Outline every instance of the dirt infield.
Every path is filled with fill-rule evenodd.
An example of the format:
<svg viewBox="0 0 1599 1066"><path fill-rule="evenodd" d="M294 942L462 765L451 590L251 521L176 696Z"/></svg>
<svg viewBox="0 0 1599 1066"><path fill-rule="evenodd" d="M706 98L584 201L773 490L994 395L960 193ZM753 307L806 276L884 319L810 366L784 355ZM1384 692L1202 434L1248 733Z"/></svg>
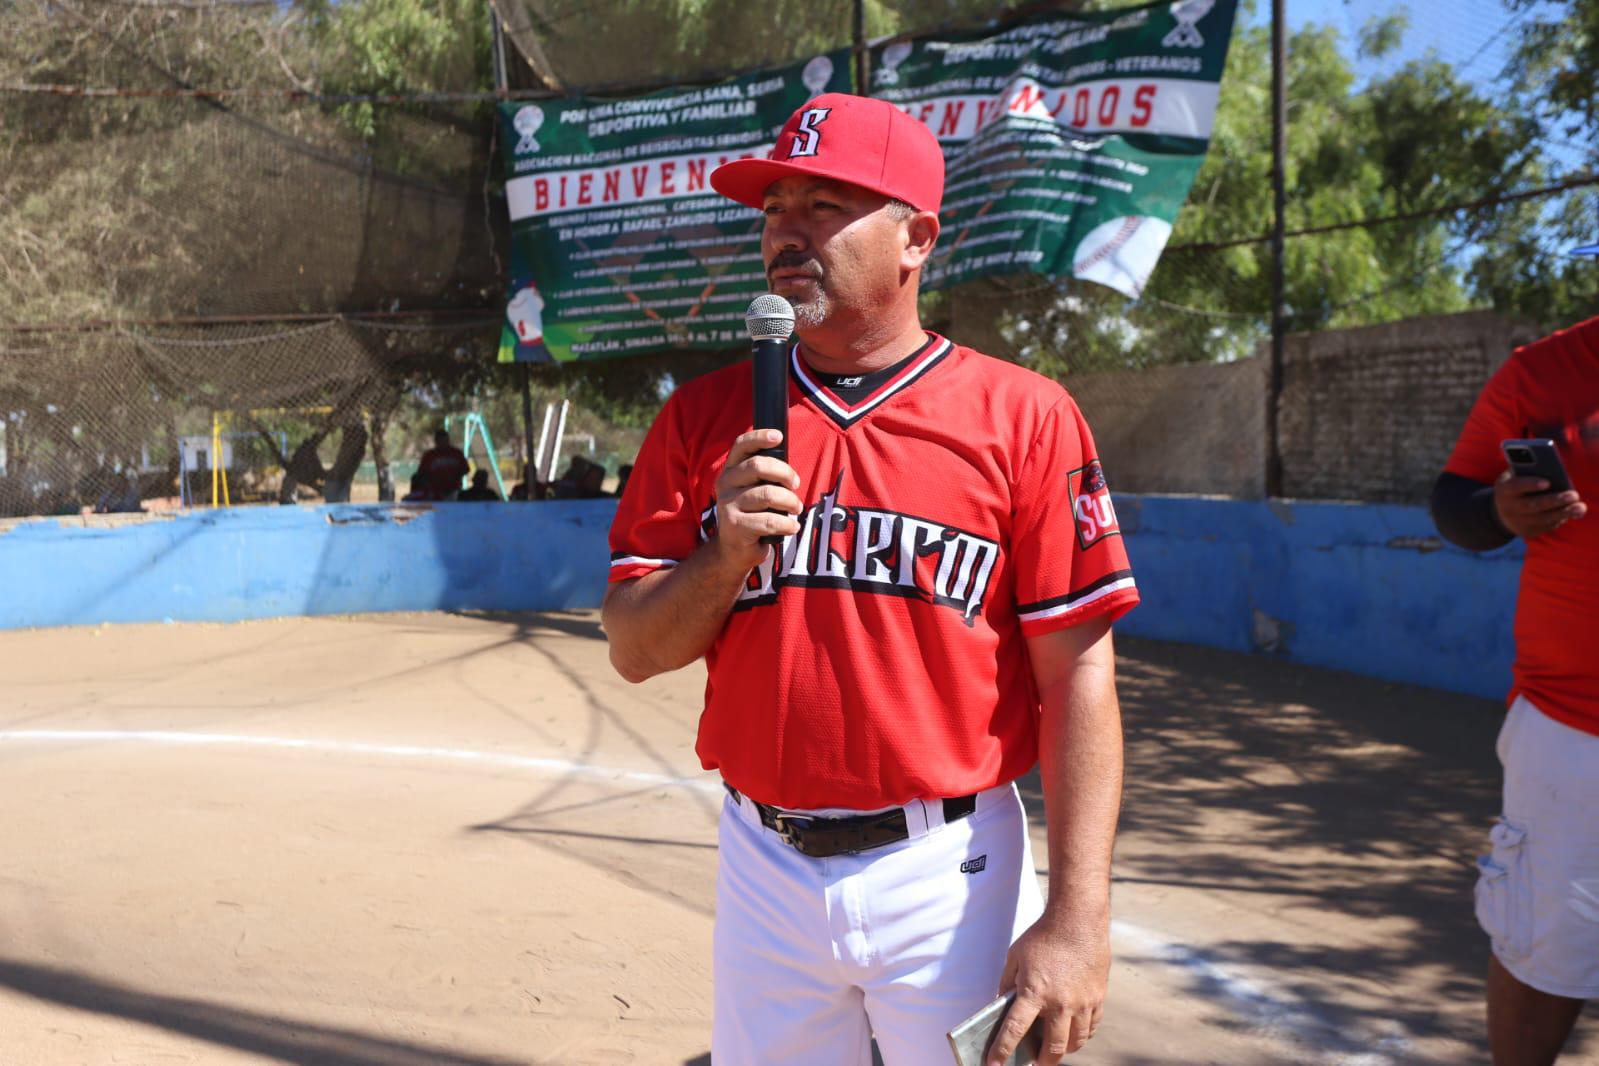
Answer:
<svg viewBox="0 0 1599 1066"><path fill-rule="evenodd" d="M319 1063L341 1066L641 1063L698 1066L708 1063L710 934L718 792L690 751L703 678L697 668L633 688L611 674L594 613L513 616L395 615L206 626L142 626L0 634L6 681L0 700L0 1064ZM1121 663L1130 777L1117 865L1116 964L1104 1030L1075 1061L1112 1064L1481 1063L1480 976L1487 952L1471 916L1472 861L1496 809L1495 704L1199 649L1124 640ZM1593 1034L1569 1061L1599 1063ZM1023 789L1039 826L1042 801L1034 778Z"/></svg>

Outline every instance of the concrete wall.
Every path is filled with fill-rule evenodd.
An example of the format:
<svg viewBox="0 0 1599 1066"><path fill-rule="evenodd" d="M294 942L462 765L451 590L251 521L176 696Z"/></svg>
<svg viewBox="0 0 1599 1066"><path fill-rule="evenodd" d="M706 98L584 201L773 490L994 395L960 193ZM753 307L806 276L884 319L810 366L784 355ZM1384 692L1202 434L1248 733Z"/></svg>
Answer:
<svg viewBox="0 0 1599 1066"><path fill-rule="evenodd" d="M0 533L0 628L158 621L229 621L280 616L440 609L537 610L598 606L608 565L607 531L616 506L614 499L523 504L456 503L434 506L337 505L318 507L257 507L195 512L136 520L46 519L15 523Z"/></svg>
<svg viewBox="0 0 1599 1066"><path fill-rule="evenodd" d="M0 628L159 621L230 621L278 616L437 609L538 610L597 607L604 589L613 500L509 504L448 504L431 507L352 506L243 508L137 520L37 520L18 523L0 533ZM1120 494L1117 503L1144 601L1120 626L1134 635L1280 655L1295 661L1487 696L1504 693L1512 651L1511 620L1521 557L1519 547L1480 557L1442 544L1423 509L1405 506L1251 501Z"/></svg>
<svg viewBox="0 0 1599 1066"><path fill-rule="evenodd" d="M1118 627L1133 635L1284 656L1292 661L1489 697L1501 697L1508 687L1513 648L1512 621L1522 555L1519 544L1485 556L1466 552L1441 541L1423 507L1121 496L1116 503L1143 601Z"/></svg>
<svg viewBox="0 0 1599 1066"><path fill-rule="evenodd" d="M1189 493L1257 498L1264 495L1266 362L1256 358L1225 364L1201 364L1155 367L1137 372L1074 374L1065 383L1090 423L1113 493Z"/></svg>
<svg viewBox="0 0 1599 1066"><path fill-rule="evenodd" d="M1284 495L1294 498L1413 502L1425 501L1483 384L1515 347L1535 339L1534 332L1490 311L1418 318L1381 326L1292 335L1284 343L1284 382L1279 425L1284 467Z"/></svg>

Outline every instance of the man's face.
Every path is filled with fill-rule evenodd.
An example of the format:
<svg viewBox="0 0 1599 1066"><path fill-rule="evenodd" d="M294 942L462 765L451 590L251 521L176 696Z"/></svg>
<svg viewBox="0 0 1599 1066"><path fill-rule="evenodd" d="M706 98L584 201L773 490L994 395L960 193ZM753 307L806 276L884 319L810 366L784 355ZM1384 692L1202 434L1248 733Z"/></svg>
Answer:
<svg viewBox="0 0 1599 1066"><path fill-rule="evenodd" d="M782 179L767 189L764 199L765 224L761 243L771 291L788 299L794 307L797 327L817 327L843 308L866 312L887 306L901 284L901 255L906 243L904 222L888 208L888 198L860 187L824 179L801 176Z"/></svg>

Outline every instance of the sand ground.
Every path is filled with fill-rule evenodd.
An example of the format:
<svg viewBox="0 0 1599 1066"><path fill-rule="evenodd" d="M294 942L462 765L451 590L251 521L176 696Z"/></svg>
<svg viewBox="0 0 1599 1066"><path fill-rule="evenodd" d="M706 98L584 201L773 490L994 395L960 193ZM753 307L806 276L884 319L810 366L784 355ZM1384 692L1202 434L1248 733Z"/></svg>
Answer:
<svg viewBox="0 0 1599 1066"><path fill-rule="evenodd" d="M708 1063L710 938L718 790L691 755L702 677L696 668L634 688L612 675L595 613L513 616L397 615L210 625L116 627L0 633L0 1065L324 1062L338 1066L640 1063L703 1066ZM1120 647L1130 773L1116 870L1116 963L1104 1029L1077 1061L1113 1065L1483 1063L1479 1001L1486 947L1471 918L1472 861L1496 810L1498 705L1214 651L1125 640ZM1599 1012L1569 1062L1599 1064ZM1041 799L1036 778L1023 781L1041 857Z"/></svg>

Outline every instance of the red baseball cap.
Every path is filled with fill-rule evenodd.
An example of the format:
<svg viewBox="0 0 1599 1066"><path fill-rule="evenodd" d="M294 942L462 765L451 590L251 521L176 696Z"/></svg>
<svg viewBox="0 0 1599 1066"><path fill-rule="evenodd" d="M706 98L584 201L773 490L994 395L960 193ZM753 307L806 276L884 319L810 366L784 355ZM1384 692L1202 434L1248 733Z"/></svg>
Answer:
<svg viewBox="0 0 1599 1066"><path fill-rule="evenodd" d="M924 124L886 101L844 93L828 93L812 99L788 118L768 159L739 159L718 167L711 175L711 185L724 196L760 209L766 190L777 180L794 175L818 176L860 186L903 201L922 211L939 212L945 176L944 155L933 133Z"/></svg>

